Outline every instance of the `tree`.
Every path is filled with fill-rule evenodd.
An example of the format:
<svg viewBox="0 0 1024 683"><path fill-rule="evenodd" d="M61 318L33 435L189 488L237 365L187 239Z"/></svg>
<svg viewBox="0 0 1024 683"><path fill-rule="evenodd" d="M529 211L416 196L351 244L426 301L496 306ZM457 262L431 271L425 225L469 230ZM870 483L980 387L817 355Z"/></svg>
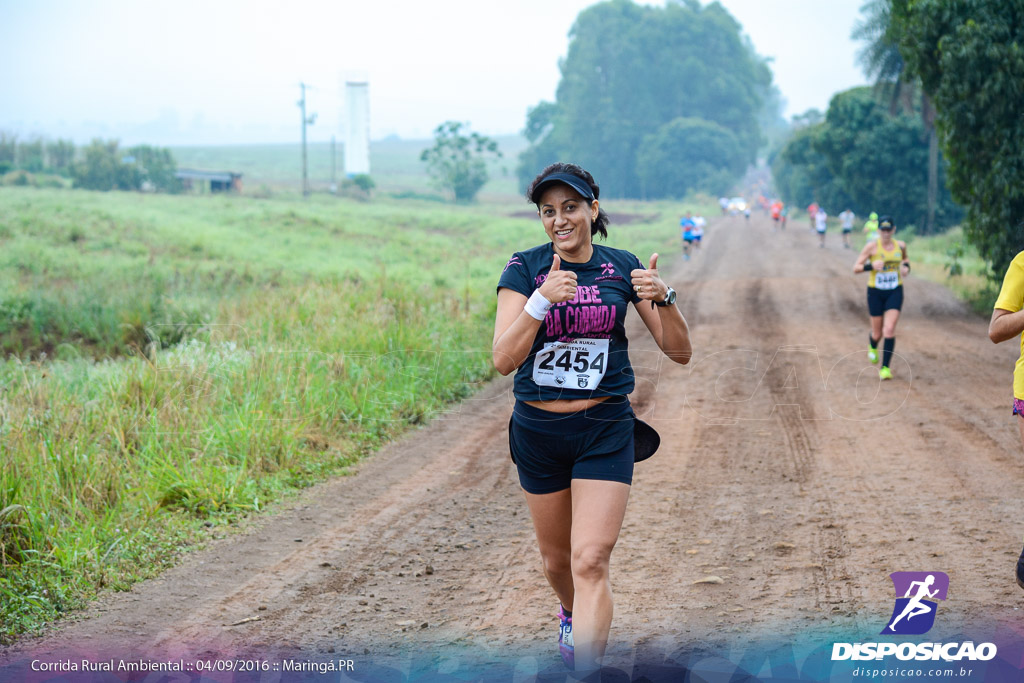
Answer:
<svg viewBox="0 0 1024 683"><path fill-rule="evenodd" d="M44 150L44 144L42 138L36 137L29 141L18 144L17 163L18 168L25 170L31 173L38 173L42 171L45 165Z"/></svg>
<svg viewBox="0 0 1024 683"><path fill-rule="evenodd" d="M117 140L105 141L96 137L83 151L83 158L72 165L72 176L75 186L87 189L104 191L115 190L132 190L139 189L142 179L139 169L133 164L126 164L123 160L124 156Z"/></svg>
<svg viewBox="0 0 1024 683"><path fill-rule="evenodd" d="M181 180L176 177L177 166L170 149L153 147L146 145L140 145L128 149L128 158L132 159L131 163L135 165L140 178L140 189L143 183L149 183L153 190L160 192L176 193L182 190Z"/></svg>
<svg viewBox="0 0 1024 683"><path fill-rule="evenodd" d="M1024 133L1024 4L999 0L972 0L968 2L949 0L893 0L894 16L898 17L900 49L910 71L921 78L924 89L934 101L939 142L949 163L948 180L953 197L967 208L965 226L968 237L1000 277L1016 253L1024 247L1024 158L1020 144Z"/></svg>
<svg viewBox="0 0 1024 683"><path fill-rule="evenodd" d="M8 133L0 130L0 174L5 173L15 168L17 147L17 135Z"/></svg>
<svg viewBox="0 0 1024 683"><path fill-rule="evenodd" d="M61 175L68 175L75 156L75 147L73 141L64 139L58 139L54 142L48 143L46 147L46 152L49 168Z"/></svg>
<svg viewBox="0 0 1024 683"><path fill-rule="evenodd" d="M899 106L905 111L914 111L913 102L919 90L916 80L909 77L904 59L898 46L906 12L903 5L894 6L892 0L867 0L860 10L864 17L855 27L851 38L867 41L858 57L867 75L875 79L875 90L889 101L890 113L895 114ZM925 233L936 232L935 217L938 199L938 140L935 124L935 114L933 105L927 94L921 93L919 110L929 145L927 161L927 214L924 226Z"/></svg>
<svg viewBox="0 0 1024 683"><path fill-rule="evenodd" d="M637 172L643 184L644 195L648 197L683 197L692 190L699 189L717 195L727 192L737 176L746 168L747 156L739 141L731 131L705 119L680 117L669 122L652 134L645 137L637 155Z"/></svg>
<svg viewBox="0 0 1024 683"><path fill-rule="evenodd" d="M525 133L532 143L520 158L519 181L524 188L542 166L554 160L571 160L585 166L601 183L607 196L640 197L644 189L637 157L645 136L682 117L713 121L736 137L746 165L754 161L763 140L760 121L767 101L777 108L781 102L773 94L770 69L741 35L739 25L717 1L705 6L694 0L668 2L664 7L639 5L629 0L612 0L591 6L579 14L571 31L567 56L560 65L561 77L553 107L543 102L531 112ZM730 164L723 158L721 168Z"/></svg>
<svg viewBox="0 0 1024 683"><path fill-rule="evenodd" d="M815 202L836 213L835 207L841 205L848 208L852 203L841 182L830 170L827 160L817 147L827 125L817 110L811 110L801 117L793 117L805 121L817 122L796 128L789 139L771 161L773 181L781 197L788 203L801 208Z"/></svg>
<svg viewBox="0 0 1024 683"><path fill-rule="evenodd" d="M468 126L456 121L446 121L434 130L435 143L432 148L423 150L420 158L427 166L428 172L440 188L452 193L456 202L471 202L489 178L486 159L490 154L499 159L502 155L496 142L487 137L468 130Z"/></svg>
<svg viewBox="0 0 1024 683"><path fill-rule="evenodd" d="M886 105L871 88L861 86L834 95L823 121L797 130L772 162L776 185L785 200L803 206L815 200L833 213L847 207L862 215L874 211L892 215L899 224L923 226L928 210L926 175L928 149L921 120L916 111L891 113ZM943 186L936 217L940 226L954 225L963 215Z"/></svg>

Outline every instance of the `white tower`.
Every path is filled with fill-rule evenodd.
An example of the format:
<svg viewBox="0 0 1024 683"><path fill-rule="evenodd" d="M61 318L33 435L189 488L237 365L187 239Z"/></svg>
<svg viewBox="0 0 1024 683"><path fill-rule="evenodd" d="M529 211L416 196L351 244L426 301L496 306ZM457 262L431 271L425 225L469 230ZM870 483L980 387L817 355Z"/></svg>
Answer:
<svg viewBox="0 0 1024 683"><path fill-rule="evenodd" d="M345 79L345 116L343 138L345 142L344 169L347 177L370 173L369 144L370 140L369 119L369 83L365 80L357 81Z"/></svg>

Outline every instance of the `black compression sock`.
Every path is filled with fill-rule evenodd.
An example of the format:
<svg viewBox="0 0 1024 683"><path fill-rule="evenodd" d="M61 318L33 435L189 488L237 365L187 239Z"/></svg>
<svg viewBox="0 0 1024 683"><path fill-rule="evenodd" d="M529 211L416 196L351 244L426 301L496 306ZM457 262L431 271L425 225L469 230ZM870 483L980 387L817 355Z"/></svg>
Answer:
<svg viewBox="0 0 1024 683"><path fill-rule="evenodd" d="M869 332L869 342L870 348L875 349L877 349L878 343L879 340L874 339Z"/></svg>
<svg viewBox="0 0 1024 683"><path fill-rule="evenodd" d="M893 353L896 338L890 337L883 340L883 352L882 367L889 367Z"/></svg>

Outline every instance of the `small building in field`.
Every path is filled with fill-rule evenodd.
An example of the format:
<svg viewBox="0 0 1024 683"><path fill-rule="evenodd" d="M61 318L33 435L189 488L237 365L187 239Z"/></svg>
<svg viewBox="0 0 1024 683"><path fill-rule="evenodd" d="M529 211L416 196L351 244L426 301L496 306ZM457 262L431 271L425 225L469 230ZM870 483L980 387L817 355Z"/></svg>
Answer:
<svg viewBox="0 0 1024 683"><path fill-rule="evenodd" d="M231 192L242 193L241 173L229 172L216 172L187 169L179 169L175 174L177 178L181 180L183 186L186 191L211 192Z"/></svg>

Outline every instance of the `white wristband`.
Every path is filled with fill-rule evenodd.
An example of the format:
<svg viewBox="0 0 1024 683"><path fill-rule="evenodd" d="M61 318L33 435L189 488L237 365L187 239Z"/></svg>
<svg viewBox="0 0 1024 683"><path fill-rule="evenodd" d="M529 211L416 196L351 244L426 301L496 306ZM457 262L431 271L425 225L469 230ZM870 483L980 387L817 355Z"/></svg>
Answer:
<svg viewBox="0 0 1024 683"><path fill-rule="evenodd" d="M524 308L525 312L536 320L543 321L548 311L553 305L547 298L542 295L539 290L534 291L528 300Z"/></svg>

